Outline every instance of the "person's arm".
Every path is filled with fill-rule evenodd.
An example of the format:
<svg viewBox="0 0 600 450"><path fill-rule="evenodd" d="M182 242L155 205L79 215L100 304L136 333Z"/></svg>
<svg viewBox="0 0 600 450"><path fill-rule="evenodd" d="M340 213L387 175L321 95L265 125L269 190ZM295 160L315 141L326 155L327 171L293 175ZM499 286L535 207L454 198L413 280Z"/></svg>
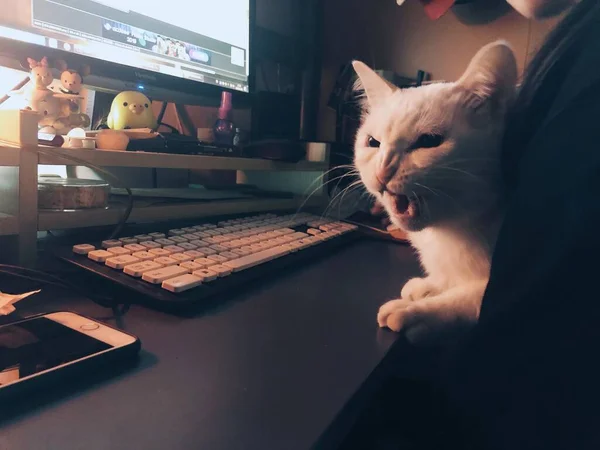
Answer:
<svg viewBox="0 0 600 450"><path fill-rule="evenodd" d="M600 436L596 421L600 419L600 367L596 356L600 347L600 167L600 142L596 123L600 113L600 92L579 99L554 122L541 129L520 162L519 183L498 239L492 265L491 277L483 303L480 322L462 350L456 365L451 384L455 402L473 422L470 434L480 439L479 448L509 449L528 448L600 448Z"/></svg>

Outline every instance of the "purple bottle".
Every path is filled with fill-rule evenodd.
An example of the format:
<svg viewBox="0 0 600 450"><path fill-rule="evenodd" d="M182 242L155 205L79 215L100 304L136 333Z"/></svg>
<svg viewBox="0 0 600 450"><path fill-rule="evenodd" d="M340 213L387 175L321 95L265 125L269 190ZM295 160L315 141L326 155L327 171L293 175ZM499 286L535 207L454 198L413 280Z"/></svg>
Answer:
<svg viewBox="0 0 600 450"><path fill-rule="evenodd" d="M222 145L232 146L235 133L235 128L232 119L232 95L230 92L222 91L221 104L218 111L218 118L213 128L215 143Z"/></svg>

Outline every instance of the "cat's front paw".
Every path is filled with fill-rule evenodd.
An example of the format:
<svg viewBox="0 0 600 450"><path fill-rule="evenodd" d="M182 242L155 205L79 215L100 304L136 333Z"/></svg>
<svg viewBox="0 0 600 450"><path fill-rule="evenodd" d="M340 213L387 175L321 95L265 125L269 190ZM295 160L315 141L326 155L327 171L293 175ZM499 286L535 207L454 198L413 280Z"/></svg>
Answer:
<svg viewBox="0 0 600 450"><path fill-rule="evenodd" d="M475 302L463 301L443 301L449 299L442 299L434 297L418 301L399 300L386 303L381 307L378 322L381 327L386 327L396 332L402 331L411 342L421 344L440 341L446 338L451 338L459 335L474 325L477 321L479 308Z"/></svg>
<svg viewBox="0 0 600 450"><path fill-rule="evenodd" d="M397 310L403 309L409 306L413 301L406 299L396 299L387 302L381 306L378 312L377 319L378 323L380 327L388 327L388 317L392 314Z"/></svg>
<svg viewBox="0 0 600 450"><path fill-rule="evenodd" d="M416 277L418 278L413 278L407 281L403 287L401 293L401 298L410 301L414 301L419 300L428 296L438 294L438 289L434 285L429 278L420 278Z"/></svg>

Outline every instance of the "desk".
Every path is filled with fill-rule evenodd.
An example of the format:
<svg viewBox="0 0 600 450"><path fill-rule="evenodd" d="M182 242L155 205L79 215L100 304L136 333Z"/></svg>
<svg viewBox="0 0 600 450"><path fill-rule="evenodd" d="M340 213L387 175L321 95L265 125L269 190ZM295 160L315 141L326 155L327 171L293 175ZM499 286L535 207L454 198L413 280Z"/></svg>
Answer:
<svg viewBox="0 0 600 450"><path fill-rule="evenodd" d="M352 404L376 385L387 355L393 347L402 347L404 340L396 334L377 328L376 309L385 300L397 296L404 281L419 272L417 262L409 248L382 242L362 241L307 266L286 273L231 299L217 312L191 318L182 318L134 306L122 320L123 328L141 338L143 350L139 367L34 408L0 424L0 449L172 450L185 449L227 450L305 450L311 448L335 448L353 423ZM68 308L99 319L108 312L84 298L53 299L48 295L23 302L27 313Z"/></svg>

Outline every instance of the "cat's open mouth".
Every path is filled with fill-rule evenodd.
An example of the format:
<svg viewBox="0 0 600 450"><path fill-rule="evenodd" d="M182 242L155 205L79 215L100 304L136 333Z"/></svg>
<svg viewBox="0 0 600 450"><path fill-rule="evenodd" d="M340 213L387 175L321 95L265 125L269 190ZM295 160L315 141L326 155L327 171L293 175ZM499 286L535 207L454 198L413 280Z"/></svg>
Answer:
<svg viewBox="0 0 600 450"><path fill-rule="evenodd" d="M384 195L388 197L394 214L402 218L415 218L418 214L418 204L415 198L410 198L409 196L402 194L395 194L387 192Z"/></svg>

